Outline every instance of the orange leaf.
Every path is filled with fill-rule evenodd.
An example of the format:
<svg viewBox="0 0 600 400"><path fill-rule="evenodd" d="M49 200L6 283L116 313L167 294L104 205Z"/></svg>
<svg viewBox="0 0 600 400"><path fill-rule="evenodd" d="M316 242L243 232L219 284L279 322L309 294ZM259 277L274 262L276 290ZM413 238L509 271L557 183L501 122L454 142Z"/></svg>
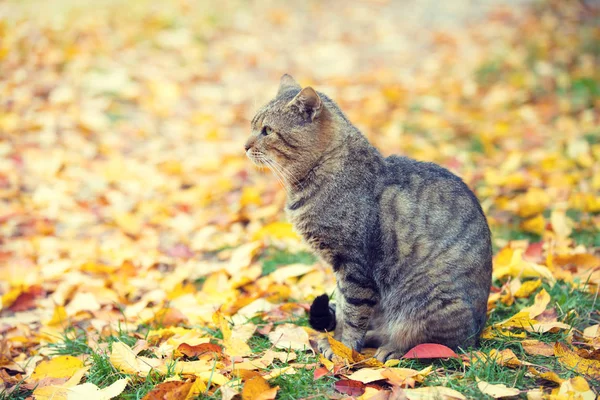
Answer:
<svg viewBox="0 0 600 400"><path fill-rule="evenodd" d="M278 387L271 388L267 381L261 376L256 376L245 382L241 395L243 400L261 400L274 399L277 393Z"/></svg>
<svg viewBox="0 0 600 400"><path fill-rule="evenodd" d="M222 354L222 349L219 345L215 344L207 343L203 343L198 345L192 346L186 343L183 343L178 346L177 350L188 357L196 357L202 354L207 353L215 353L216 356Z"/></svg>
<svg viewBox="0 0 600 400"><path fill-rule="evenodd" d="M330 372L326 367L323 367L315 369L313 376L314 380L316 380L323 376L328 374Z"/></svg>
<svg viewBox="0 0 600 400"><path fill-rule="evenodd" d="M148 393L143 398L143 400L181 400L185 399L193 386L193 382L171 381L161 383L154 387L154 389Z"/></svg>
<svg viewBox="0 0 600 400"><path fill-rule="evenodd" d="M553 356L554 354L554 349L552 345L535 340L523 340L521 344L525 352L532 355Z"/></svg>

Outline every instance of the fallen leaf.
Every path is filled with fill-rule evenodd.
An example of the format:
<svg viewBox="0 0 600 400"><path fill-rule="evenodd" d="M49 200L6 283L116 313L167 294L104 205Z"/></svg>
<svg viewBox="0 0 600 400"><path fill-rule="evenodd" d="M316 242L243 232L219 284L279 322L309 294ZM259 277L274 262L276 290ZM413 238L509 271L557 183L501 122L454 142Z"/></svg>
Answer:
<svg viewBox="0 0 600 400"><path fill-rule="evenodd" d="M183 354L188 357L196 357L200 355L208 353L212 353L217 356L222 354L222 347L216 344L206 343L202 343L191 347L188 343L183 343L178 346L177 350Z"/></svg>
<svg viewBox="0 0 600 400"><path fill-rule="evenodd" d="M536 290L540 287L542 282L538 279L539 280L533 280L525 281L514 294L514 297L519 298L527 298Z"/></svg>
<svg viewBox="0 0 600 400"><path fill-rule="evenodd" d="M561 384L560 388L554 390L552 394L557 396L559 398L564 398L582 400L593 400L597 399L596 394L593 392L588 383L584 378L579 376L566 380Z"/></svg>
<svg viewBox="0 0 600 400"><path fill-rule="evenodd" d="M420 359L443 358L458 358L457 354L451 349L446 346L440 344L426 343L424 344L420 344L407 351L405 355L401 358L412 359Z"/></svg>
<svg viewBox="0 0 600 400"><path fill-rule="evenodd" d="M119 396L125 389L129 382L129 378L123 378L114 382L110 385L101 389L89 382L69 388L67 398L69 400L76 400L80 399L93 400L108 400Z"/></svg>
<svg viewBox="0 0 600 400"><path fill-rule="evenodd" d="M74 375L75 372L83 368L84 364L80 359L72 356L59 356L49 360L40 362L36 367L31 377L31 380L36 381L49 377L52 378L69 378Z"/></svg>
<svg viewBox="0 0 600 400"><path fill-rule="evenodd" d="M143 400L183 400L187 398L193 385L193 382L183 381L167 381L157 385L149 392L143 397Z"/></svg>
<svg viewBox="0 0 600 400"><path fill-rule="evenodd" d="M402 389L398 392L405 396L409 400L426 400L437 399L452 400L457 399L462 400L466 400L466 397L456 390L445 387L437 386L432 386L430 387L425 387L414 389Z"/></svg>
<svg viewBox="0 0 600 400"><path fill-rule="evenodd" d="M241 394L242 400L260 400L275 399L278 388L279 387L271 388L266 380L260 376L257 376L245 382Z"/></svg>
<svg viewBox="0 0 600 400"><path fill-rule="evenodd" d="M291 324L281 324L273 331L268 334L269 340L273 343L276 348L284 349L288 349L300 351L306 351L312 349L309 343L309 337L307 332L301 327Z"/></svg>
<svg viewBox="0 0 600 400"><path fill-rule="evenodd" d="M520 393L519 389L513 388L509 388L503 384L491 384L487 382L483 381L478 381L477 386L481 392L494 398L500 398L517 396Z"/></svg>
<svg viewBox="0 0 600 400"><path fill-rule="evenodd" d="M560 363L568 367L581 374L586 375L595 379L600 380L600 361L581 358L566 345L557 341L554 347L554 352Z"/></svg>
<svg viewBox="0 0 600 400"><path fill-rule="evenodd" d="M386 377L382 375L382 372L386 370L382 368L362 368L346 377L353 381L358 381L366 384L372 382L386 379Z"/></svg>
<svg viewBox="0 0 600 400"><path fill-rule="evenodd" d="M525 352L532 355L540 355L549 357L550 356L554 356L554 346L547 343L541 342L537 340L523 340L521 344Z"/></svg>
<svg viewBox="0 0 600 400"><path fill-rule="evenodd" d="M335 382L334 386L336 391L354 397L362 395L365 391L365 385L361 382L347 379L343 379Z"/></svg>

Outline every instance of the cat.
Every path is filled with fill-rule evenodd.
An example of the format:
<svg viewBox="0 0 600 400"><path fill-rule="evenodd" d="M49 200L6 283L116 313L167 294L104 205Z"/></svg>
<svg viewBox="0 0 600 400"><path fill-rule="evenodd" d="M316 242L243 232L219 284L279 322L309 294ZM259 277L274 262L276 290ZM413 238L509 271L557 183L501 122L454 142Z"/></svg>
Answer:
<svg viewBox="0 0 600 400"><path fill-rule="evenodd" d="M258 111L251 122L252 133L245 145L246 155L257 165L270 167L288 191L285 210L295 229L318 256L333 268L337 283L334 308L326 295L318 297L311 307L310 322L315 329L335 332L334 337L358 352L365 346L378 348L374 356L381 361L399 358L409 349L420 343L439 343L454 349L476 346L486 321L487 301L491 285L492 259L491 235L486 218L475 195L460 178L438 165L393 155L385 158L368 141L329 97L309 87L303 88L287 73L281 79L276 97ZM333 357L328 341L325 337L318 342L319 351L327 358Z"/></svg>

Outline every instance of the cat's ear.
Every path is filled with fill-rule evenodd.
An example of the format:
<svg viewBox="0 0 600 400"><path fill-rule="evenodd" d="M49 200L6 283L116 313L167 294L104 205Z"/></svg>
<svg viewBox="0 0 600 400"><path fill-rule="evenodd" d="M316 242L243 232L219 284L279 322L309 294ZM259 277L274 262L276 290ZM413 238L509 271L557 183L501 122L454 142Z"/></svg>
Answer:
<svg viewBox="0 0 600 400"><path fill-rule="evenodd" d="M298 108L301 112L307 113L311 120L313 120L318 117L323 107L322 102L316 91L310 87L306 87L299 92L295 97L295 98L290 101L287 106L294 106Z"/></svg>
<svg viewBox="0 0 600 400"><path fill-rule="evenodd" d="M288 90L293 89L301 89L301 86L295 81L293 77L287 74L284 74L281 78L279 87L277 95L279 95Z"/></svg>

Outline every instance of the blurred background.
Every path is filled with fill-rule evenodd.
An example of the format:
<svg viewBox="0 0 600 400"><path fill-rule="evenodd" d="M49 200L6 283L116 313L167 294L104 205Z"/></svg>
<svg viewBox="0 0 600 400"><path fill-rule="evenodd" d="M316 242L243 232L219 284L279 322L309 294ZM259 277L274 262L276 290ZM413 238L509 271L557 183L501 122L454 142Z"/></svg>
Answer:
<svg viewBox="0 0 600 400"><path fill-rule="evenodd" d="M598 2L569 0L417 1L316 1L294 2L262 1L122 1L84 2L65 0L37 1L3 1L0 6L0 237L5 276L20 280L47 278L89 261L117 265L129 259L142 266L184 264L195 270L211 267L212 260L228 261L233 248L257 240L296 251L304 248L282 216L285 193L271 173L258 171L244 156L243 147L254 112L275 94L281 74L290 73L301 83L328 93L381 151L437 162L461 176L478 194L492 226L496 250L511 240L537 242L550 237L557 248L599 247L600 135L599 121L600 91Z"/></svg>

